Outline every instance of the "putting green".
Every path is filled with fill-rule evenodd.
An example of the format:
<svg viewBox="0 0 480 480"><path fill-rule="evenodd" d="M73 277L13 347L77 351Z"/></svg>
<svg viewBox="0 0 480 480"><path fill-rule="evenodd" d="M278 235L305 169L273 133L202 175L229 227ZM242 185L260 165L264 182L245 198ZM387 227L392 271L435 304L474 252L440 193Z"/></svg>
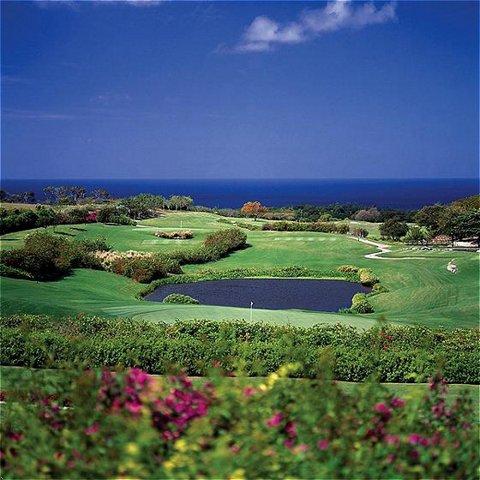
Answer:
<svg viewBox="0 0 480 480"><path fill-rule="evenodd" d="M315 269L331 269L343 264L352 264L373 269L390 292L371 297L376 313L362 316L288 310L281 311L255 310L253 321L307 325L322 322L343 322L366 328L381 316L398 323L448 327L449 328L478 326L479 280L478 254L469 252L430 251L412 250L398 244L394 245L388 259L368 259L363 256L377 251L376 247L359 242L349 236L311 232L277 232L256 230L247 232L249 248L234 253L219 261L205 265L188 265L183 268L187 272L195 272L206 268L220 271L243 267L265 267L301 265ZM70 276L55 282L37 282L6 278L1 278L2 314L24 312L28 313L75 314L82 312L101 315L130 316L158 321L173 321L177 319L203 318L222 319L243 318L249 321L250 313L247 309L211 306L166 305L140 300L135 297L143 287L128 279L104 272L77 270ZM136 226L115 226L96 224L56 227L57 234L79 239L104 237L114 249L165 252L198 245L209 232L219 229L232 227L223 218L210 213L168 212L164 216L141 222ZM195 236L193 240L171 240L157 239L153 234L157 228L168 230L191 229ZM2 248L20 247L27 231L1 236ZM455 258L460 272L455 276L445 269L450 258ZM261 225L260 221L228 218L230 222L238 221Z"/></svg>

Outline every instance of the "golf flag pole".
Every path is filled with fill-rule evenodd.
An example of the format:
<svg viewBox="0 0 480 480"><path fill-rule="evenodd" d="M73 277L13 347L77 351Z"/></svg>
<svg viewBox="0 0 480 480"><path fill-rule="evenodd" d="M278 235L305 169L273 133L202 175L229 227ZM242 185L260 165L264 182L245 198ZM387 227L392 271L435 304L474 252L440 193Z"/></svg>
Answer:
<svg viewBox="0 0 480 480"><path fill-rule="evenodd" d="M254 303L252 300L250 303L250 321L252 321L253 313L253 307Z"/></svg>

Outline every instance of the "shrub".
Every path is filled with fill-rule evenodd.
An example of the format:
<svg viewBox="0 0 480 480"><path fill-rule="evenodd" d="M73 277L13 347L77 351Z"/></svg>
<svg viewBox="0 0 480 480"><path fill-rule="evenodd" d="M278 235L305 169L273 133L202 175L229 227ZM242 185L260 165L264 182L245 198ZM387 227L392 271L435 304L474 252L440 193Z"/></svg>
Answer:
<svg viewBox="0 0 480 480"><path fill-rule="evenodd" d="M163 303L184 304L199 304L199 301L187 295L172 293L163 299Z"/></svg>
<svg viewBox="0 0 480 480"><path fill-rule="evenodd" d="M11 278L28 279L32 279L33 277L31 274L23 270L0 263L0 276L10 277Z"/></svg>
<svg viewBox="0 0 480 480"><path fill-rule="evenodd" d="M356 273L359 271L359 267L353 266L355 265L342 265L336 269L340 272L352 273Z"/></svg>
<svg viewBox="0 0 480 480"><path fill-rule="evenodd" d="M366 295L362 293L358 293L353 296L352 300L351 311L362 314L371 313L375 310L373 308Z"/></svg>
<svg viewBox="0 0 480 480"><path fill-rule="evenodd" d="M204 239L204 246L207 250L214 251L220 257L225 255L235 250L242 248L246 246L247 235L238 228L233 228L229 229L221 230L210 234Z"/></svg>
<svg viewBox="0 0 480 480"><path fill-rule="evenodd" d="M373 285L371 295L375 294L384 293L388 293L389 291L389 289L385 286L379 283L377 283Z"/></svg>
<svg viewBox="0 0 480 480"><path fill-rule="evenodd" d="M136 367L113 375L110 371L67 372L54 376L49 372L38 372L27 377L2 407L2 470L6 478L314 478L476 478L479 464L477 406L474 396L466 391L453 401L447 396L448 386L442 377L432 377L428 388L419 389L419 394L405 398L374 382L348 388L329 380L328 363L322 362L323 379L307 382L289 379L301 365L285 364L267 378L258 382L216 376L211 380L192 380L182 375L155 379Z"/></svg>
<svg viewBox="0 0 480 480"><path fill-rule="evenodd" d="M394 240L398 240L402 237L406 235L408 231L408 225L404 222L400 222L394 218L388 220L381 224L379 228L382 238L388 238Z"/></svg>
<svg viewBox="0 0 480 480"><path fill-rule="evenodd" d="M2 251L0 254L0 262L9 267L27 272L34 278L38 280L45 280L58 278L67 274L71 269L72 263L75 253L71 242L61 237L50 234L44 231L37 231L25 237L24 247L16 250Z"/></svg>
<svg viewBox="0 0 480 480"><path fill-rule="evenodd" d="M261 226L263 230L281 231L308 231L328 233L335 233L346 234L349 230L349 224L329 222L321 222L319 221L312 223L291 222L285 221L279 221L272 223L265 223Z"/></svg>
<svg viewBox="0 0 480 480"><path fill-rule="evenodd" d="M170 232L158 231L153 234L157 237L169 239L189 239L193 238L193 232L192 232L188 230L183 230L185 231L178 231Z"/></svg>
<svg viewBox="0 0 480 480"><path fill-rule="evenodd" d="M149 283L154 280L166 277L170 273L181 273L180 267L177 261L166 256L151 254L152 255L124 256L121 255L112 261L111 270L115 273L129 277L140 283Z"/></svg>
<svg viewBox="0 0 480 480"><path fill-rule="evenodd" d="M362 284L368 286L372 286L377 283L379 282L379 280L377 276L370 269L366 268L360 268L358 271L359 279Z"/></svg>
<svg viewBox="0 0 480 480"><path fill-rule="evenodd" d="M233 321L222 322L203 320L184 321L167 324L128 319L88 317L58 319L44 316L17 315L0 319L1 350L0 359L2 364L44 367L62 367L66 361L75 361L88 367L114 366L118 365L142 367L152 373L166 374L172 365L190 375L208 375L213 364L218 363L231 370L241 366L243 375L268 375L282 362L300 362L304 365L294 376L313 378L320 374L319 359L328 354L335 366L333 374L336 380L363 381L374 375L381 381L392 381L395 372L383 365L388 358L389 365L406 365L405 358L413 359L407 368L400 370L395 378L397 382L423 381L440 367L449 382L478 384L480 380L480 353L478 349L479 329L462 329L450 330L403 326L384 325L363 331L344 325L318 325L308 328ZM63 346L53 352L52 344Z"/></svg>

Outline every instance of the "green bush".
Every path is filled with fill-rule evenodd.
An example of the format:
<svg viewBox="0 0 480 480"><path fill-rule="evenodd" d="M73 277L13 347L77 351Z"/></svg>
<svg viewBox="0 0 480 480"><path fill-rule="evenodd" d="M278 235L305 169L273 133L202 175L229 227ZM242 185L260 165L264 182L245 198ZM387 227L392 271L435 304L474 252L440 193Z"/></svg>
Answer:
<svg viewBox="0 0 480 480"><path fill-rule="evenodd" d="M349 228L348 224L329 222L324 222L318 221L313 223L301 222L277 221L279 222L265 223L261 226L263 230L283 231L308 231L328 233L335 233L346 234L349 232Z"/></svg>
<svg viewBox="0 0 480 480"><path fill-rule="evenodd" d="M221 365L228 371L240 368L245 376L263 376L273 372L280 364L299 361L303 366L294 375L300 377L316 378L320 373L320 359L327 357L332 360L334 379L349 381L364 381L373 375L382 381L409 382L426 380L440 368L448 382L478 384L480 380L480 352L478 348L480 333L478 329L445 330L422 327L383 325L365 331L342 325L319 325L308 328L269 325L242 321L185 321L169 324L146 322L128 319L88 317L58 319L44 316L17 315L0 319L1 350L0 357L2 365L30 366L59 368L66 362L76 362L89 367L140 366L151 373L164 374L174 367L182 369L189 375L207 375L213 365Z"/></svg>
<svg viewBox="0 0 480 480"><path fill-rule="evenodd" d="M353 265L342 265L337 269L339 272L356 273L359 271L359 267L357 267Z"/></svg>
<svg viewBox="0 0 480 480"><path fill-rule="evenodd" d="M199 304L199 301L187 295L180 294L176 293L172 293L163 299L163 303L184 304Z"/></svg>
<svg viewBox="0 0 480 480"><path fill-rule="evenodd" d="M358 293L353 296L352 300L351 311L362 314L370 313L374 312L373 307L369 301L367 296L363 293Z"/></svg>
<svg viewBox="0 0 480 480"><path fill-rule="evenodd" d="M360 268L358 271L359 279L362 284L368 286L372 286L377 283L379 282L379 280L377 276L370 269L366 268Z"/></svg>

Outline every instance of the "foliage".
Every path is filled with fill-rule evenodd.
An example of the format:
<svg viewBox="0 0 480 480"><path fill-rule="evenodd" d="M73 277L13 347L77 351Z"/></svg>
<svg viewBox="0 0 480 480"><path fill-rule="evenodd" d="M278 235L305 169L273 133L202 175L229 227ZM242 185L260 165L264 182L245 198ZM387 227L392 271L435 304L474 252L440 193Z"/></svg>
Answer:
<svg viewBox="0 0 480 480"><path fill-rule="evenodd" d="M193 200L190 196L180 195L172 195L166 203L166 207L171 210L188 210L193 204Z"/></svg>
<svg viewBox="0 0 480 480"><path fill-rule="evenodd" d="M368 230L365 229L360 227L355 227L350 230L352 235L357 237L360 238L365 238L367 237L369 233Z"/></svg>
<svg viewBox="0 0 480 480"><path fill-rule="evenodd" d="M228 371L239 368L247 376L263 376L271 373L285 362L299 362L303 365L294 376L314 378L321 373L319 360L326 355L332 358L334 379L349 381L364 381L374 374L380 381L395 382L424 381L440 367L448 382L478 384L480 380L480 353L478 349L479 329L463 329L449 330L420 327L395 326L386 324L367 330L360 330L344 325L320 325L304 328L237 321L184 321L168 324L117 318L109 319L96 317L56 318L41 316L16 315L0 319L1 350L0 359L2 365L56 368L75 360L88 367L138 366L152 373L168 373L173 365L182 369L189 375L206 375L214 364Z"/></svg>
<svg viewBox="0 0 480 480"><path fill-rule="evenodd" d="M425 227L421 227L414 225L409 227L407 233L403 239L404 242L408 244L421 244L425 242L429 239L430 235L429 231Z"/></svg>
<svg viewBox="0 0 480 480"><path fill-rule="evenodd" d="M381 217L381 215L378 209L374 207L367 209L362 209L356 212L354 216L353 215L353 219L357 221L376 222L380 221Z"/></svg>
<svg viewBox="0 0 480 480"><path fill-rule="evenodd" d="M68 372L59 380L30 381L24 387L30 395L30 401L7 401L3 412L1 449L4 475L8 478L294 478L476 478L479 462L475 399L466 394L451 401L446 400L447 384L439 377L433 378L423 395L408 399L396 396L379 384L371 383L348 392L327 377L306 383L287 379L301 366L287 363L259 384L217 376L212 381L193 382L183 375L154 379L138 368L115 374L108 372Z"/></svg>
<svg viewBox="0 0 480 480"><path fill-rule="evenodd" d="M340 272L351 273L357 273L359 269L359 267L352 265L342 265L336 269Z"/></svg>
<svg viewBox="0 0 480 480"><path fill-rule="evenodd" d="M199 304L199 301L187 295L180 294L176 293L172 293L163 299L163 303L184 304Z"/></svg>
<svg viewBox="0 0 480 480"><path fill-rule="evenodd" d="M66 275L71 269L74 256L74 252L69 241L61 237L52 235L43 231L37 231L25 237L25 244L23 248L14 250L0 252L0 262L11 269L16 269L29 273L34 279L41 280L51 280ZM3 274L13 273L13 270L4 270Z"/></svg>
<svg viewBox="0 0 480 480"><path fill-rule="evenodd" d="M243 205L241 209L241 213L246 216L252 217L256 220L259 215L267 210L260 202L256 201L250 201L252 202L247 202Z"/></svg>
<svg viewBox="0 0 480 480"><path fill-rule="evenodd" d="M165 204L165 200L162 196L143 193L138 195L132 196L122 200L120 206L126 209L128 217L135 219L149 218L155 215L155 211L158 209L164 208Z"/></svg>
<svg viewBox="0 0 480 480"><path fill-rule="evenodd" d="M377 283L379 282L379 280L377 276L373 273L371 269L365 268L361 268L358 270L359 280L361 284L368 286L372 286Z"/></svg>
<svg viewBox="0 0 480 480"><path fill-rule="evenodd" d="M293 222L279 221L274 223L265 223L261 226L263 230L283 231L308 231L330 233L337 233L346 234L349 230L348 224L329 222L321 222L307 223Z"/></svg>
<svg viewBox="0 0 480 480"><path fill-rule="evenodd" d="M176 231L170 232L160 231L156 231L154 234L156 237L170 239L192 239L193 237L193 232L189 230L185 230L181 231Z"/></svg>
<svg viewBox="0 0 480 480"><path fill-rule="evenodd" d="M54 280L69 274L72 268L101 268L100 262L95 259L93 252L100 250L108 250L109 248L104 239L72 241L57 235L53 235L47 231L37 230L25 237L23 248L0 252L1 275L16 278L28 278L38 280Z"/></svg>
<svg viewBox="0 0 480 480"><path fill-rule="evenodd" d="M136 223L130 219L128 215L129 211L127 207L123 205L106 205L99 209L97 216L97 220L98 222L122 225L132 225Z"/></svg>
<svg viewBox="0 0 480 480"><path fill-rule="evenodd" d="M408 227L405 222L401 222L395 219L389 219L379 227L382 238L388 238L394 240L398 240L402 237L406 235L408 231Z"/></svg>
<svg viewBox="0 0 480 480"><path fill-rule="evenodd" d="M352 304L350 309L352 312L361 314L372 313L374 310L372 305L368 299L367 295L363 293L358 293L353 296L352 300Z"/></svg>

